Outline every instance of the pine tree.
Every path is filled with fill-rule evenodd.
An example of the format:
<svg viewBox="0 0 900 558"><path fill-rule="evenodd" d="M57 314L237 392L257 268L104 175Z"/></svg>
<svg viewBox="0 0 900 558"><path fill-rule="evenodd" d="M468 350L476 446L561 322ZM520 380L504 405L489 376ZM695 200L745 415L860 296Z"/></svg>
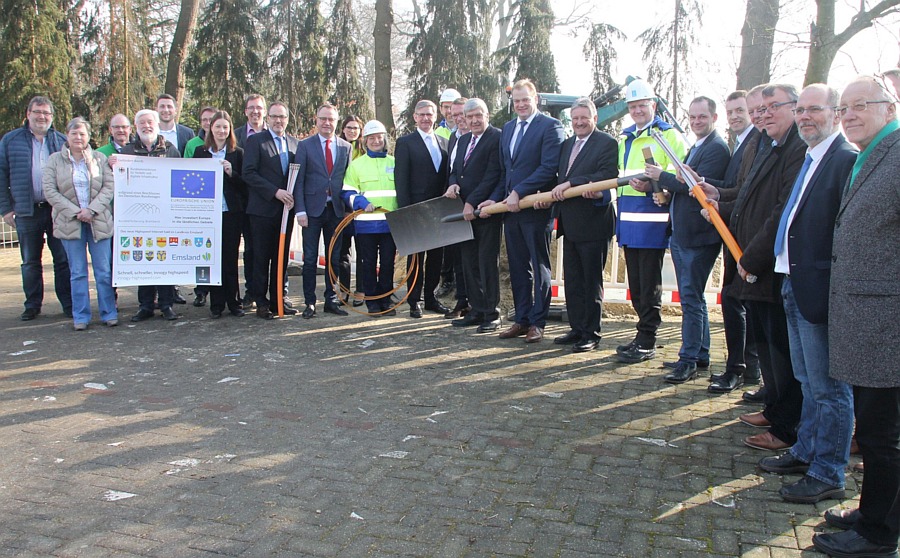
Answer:
<svg viewBox="0 0 900 558"><path fill-rule="evenodd" d="M71 114L71 98L73 87L73 76L71 71L72 53L66 39L66 14L55 0L3 0L0 6L5 15L0 34L0 66L3 70L3 78L0 82L0 130L4 131L20 126L24 118L28 102L34 95L44 95L52 100L56 108L55 124L62 127Z"/></svg>
<svg viewBox="0 0 900 558"><path fill-rule="evenodd" d="M260 53L264 50L258 29L259 9L258 0L211 0L204 9L201 15L192 57L188 61L186 73L188 80L188 87L195 105L216 107L229 112L233 118L240 120L243 113L245 95L264 92L260 90L264 67Z"/></svg>
<svg viewBox="0 0 900 558"><path fill-rule="evenodd" d="M428 0L425 12L417 23L418 31L406 50L412 62L407 82L410 90L409 105L404 115L410 120L416 101L423 99L437 100L442 90L449 87L459 90L465 97L480 97L492 108L498 105L498 82L491 66L490 43L490 25L491 3L484 0Z"/></svg>
<svg viewBox="0 0 900 558"><path fill-rule="evenodd" d="M371 115L369 95L359 77L358 68L359 46L355 38L359 36L359 29L352 8L352 0L335 0L331 13L326 60L327 74L332 81L332 91L331 102L336 105L342 115L356 114L367 120Z"/></svg>
<svg viewBox="0 0 900 558"><path fill-rule="evenodd" d="M549 38L553 25L553 12L547 0L520 0L518 11L514 17L515 39L508 47L498 52L502 59L500 67L506 74L515 65L515 80L527 78L533 82L539 91L553 93L559 91L555 62L551 51Z"/></svg>

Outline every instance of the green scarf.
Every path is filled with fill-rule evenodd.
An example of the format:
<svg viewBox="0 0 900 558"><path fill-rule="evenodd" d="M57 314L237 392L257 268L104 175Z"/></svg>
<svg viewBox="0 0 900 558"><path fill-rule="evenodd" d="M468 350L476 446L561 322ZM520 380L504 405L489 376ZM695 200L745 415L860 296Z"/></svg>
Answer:
<svg viewBox="0 0 900 558"><path fill-rule="evenodd" d="M868 157L881 140L891 133L900 128L900 122L893 120L885 125L863 152L858 155L857 160L852 170L850 182L850 187L852 187L856 178Z"/></svg>

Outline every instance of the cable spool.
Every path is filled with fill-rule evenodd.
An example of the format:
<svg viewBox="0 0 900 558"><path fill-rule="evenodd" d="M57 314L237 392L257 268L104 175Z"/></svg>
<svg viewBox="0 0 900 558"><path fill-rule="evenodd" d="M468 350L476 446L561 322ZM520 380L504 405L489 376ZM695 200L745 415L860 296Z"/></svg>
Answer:
<svg viewBox="0 0 900 558"><path fill-rule="evenodd" d="M356 300L365 301L379 300L393 295L402 286L408 284L411 276L413 284L417 279L419 267L418 254L413 254L405 276L393 289L381 295L373 296L359 295L351 291L349 287L342 284L331 264L333 251L336 241L344 230L353 220L357 216L366 212L362 210L357 210L345 216L337 226L328 247L325 268L333 285L336 285L340 293ZM379 312L371 312L358 310L351 305L346 308L360 315L375 316L383 315L397 308L405 303L410 293L408 289L406 294L397 304ZM385 209L379 207L374 210L383 213L388 213Z"/></svg>

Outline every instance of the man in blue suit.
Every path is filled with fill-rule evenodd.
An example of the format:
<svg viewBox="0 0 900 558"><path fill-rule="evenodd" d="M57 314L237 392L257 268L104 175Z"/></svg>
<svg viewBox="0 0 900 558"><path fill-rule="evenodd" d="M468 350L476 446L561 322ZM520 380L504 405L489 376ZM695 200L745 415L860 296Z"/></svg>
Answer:
<svg viewBox="0 0 900 558"><path fill-rule="evenodd" d="M838 129L840 118L836 108L840 100L837 91L823 84L815 84L804 88L793 111L799 134L808 146L805 162L787 200L773 215L780 217L774 248L776 273L783 273L782 294L787 321L793 374L802 386L803 402L796 443L783 455L761 459L759 465L764 470L776 473L806 473L799 481L781 487L780 494L788 502L815 503L827 498L844 498L844 471L848 462L853 425L853 399L850 384L829 377L828 312L833 235L842 190L856 161L857 152L845 139Z"/></svg>
<svg viewBox="0 0 900 558"><path fill-rule="evenodd" d="M285 133L289 117L288 108L283 103L275 102L268 107L268 130L248 137L245 149L242 175L248 186L249 196L246 212L249 216L252 232L254 258L253 263L253 275L254 295L257 305L257 316L264 319L272 319L278 311L276 304L276 290L284 287L277 284L278 264L287 269L287 250L279 263L276 253L279 239L281 217L285 206L291 211L294 205L293 186L289 190L287 185L288 165L297 153L298 139ZM292 231L293 211L288 214L286 237L290 238ZM298 312L285 304L284 314L294 314Z"/></svg>
<svg viewBox="0 0 900 558"><path fill-rule="evenodd" d="M345 140L335 137L335 130L339 115L337 109L328 102L317 109L316 124L318 133L300 142L294 161L301 165L296 183L293 187L297 224L302 227L303 249L303 288L306 307L302 314L303 318L312 318L315 314L316 295L315 291L319 241L321 236L327 253L337 226L344 217L344 207L340 197L345 172L349 164L351 147ZM325 312L343 316L348 314L340 306L330 275L326 269L325 280ZM340 249L332 251L330 266L337 274L340 262ZM341 242L339 237L334 244L339 247Z"/></svg>
<svg viewBox="0 0 900 558"><path fill-rule="evenodd" d="M673 370L663 378L668 383L679 384L694 378L697 373L698 363L708 365L710 358L710 341L709 322L704 290L721 247L721 239L714 227L701 216L699 203L689 195L689 187L672 173L662 172L660 167L648 164L644 174L658 181L670 197L669 206L672 232L670 248L675 270L682 311L682 342L677 361L663 364ZM722 179L729 162L729 151L726 143L714 129L718 117L715 101L707 97L696 97L689 106L689 122L697 140L686 156L685 163L701 176Z"/></svg>
<svg viewBox="0 0 900 558"><path fill-rule="evenodd" d="M560 152L565 136L561 123L557 120L541 114L537 108L537 94L534 84L528 80L520 80L513 85L512 100L517 117L504 125L500 142L501 177L498 187L490 199L478 205L482 207L496 202L505 203L509 210L504 220L510 277L515 308L515 323L498 336L503 339L525 336L525 342L536 343L542 339L551 298L550 253L550 209L536 209L520 211L519 201L522 197L541 191L548 192L556 186Z"/></svg>

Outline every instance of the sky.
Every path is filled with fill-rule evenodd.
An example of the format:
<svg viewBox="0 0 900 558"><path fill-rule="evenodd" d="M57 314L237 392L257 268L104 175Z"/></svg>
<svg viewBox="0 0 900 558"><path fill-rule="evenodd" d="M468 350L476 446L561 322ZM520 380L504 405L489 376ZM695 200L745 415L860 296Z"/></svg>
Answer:
<svg viewBox="0 0 900 558"><path fill-rule="evenodd" d="M695 67L705 68L705 72L696 72L694 83L696 93L722 99L736 84L736 70L740 55L741 33L747 0L699 0L704 9L701 42L703 46L695 57ZM636 37L645 29L674 16L675 0L641 0L637 3L602 0L555 0L551 3L559 20L576 9L595 22L602 21L618 27L629 39L617 48L619 55L615 75L622 83L627 75L646 76L646 68L642 58L643 48ZM896 30L900 17L893 16L890 27L871 28L859 34L848 43L836 59L829 77L829 84L840 89L859 74L880 72L897 67L900 51ZM808 53L802 46L792 45L791 41L808 37L809 25L814 19L814 0L782 0L781 16L777 29L772 81L782 81L802 85ZM561 91L567 94L586 94L590 92L592 80L589 63L584 60L582 53L587 34L583 31L573 38L573 29L557 27L551 38L551 47L555 55ZM838 0L836 11L837 27L840 31L846 25L859 4L858 0Z"/></svg>

